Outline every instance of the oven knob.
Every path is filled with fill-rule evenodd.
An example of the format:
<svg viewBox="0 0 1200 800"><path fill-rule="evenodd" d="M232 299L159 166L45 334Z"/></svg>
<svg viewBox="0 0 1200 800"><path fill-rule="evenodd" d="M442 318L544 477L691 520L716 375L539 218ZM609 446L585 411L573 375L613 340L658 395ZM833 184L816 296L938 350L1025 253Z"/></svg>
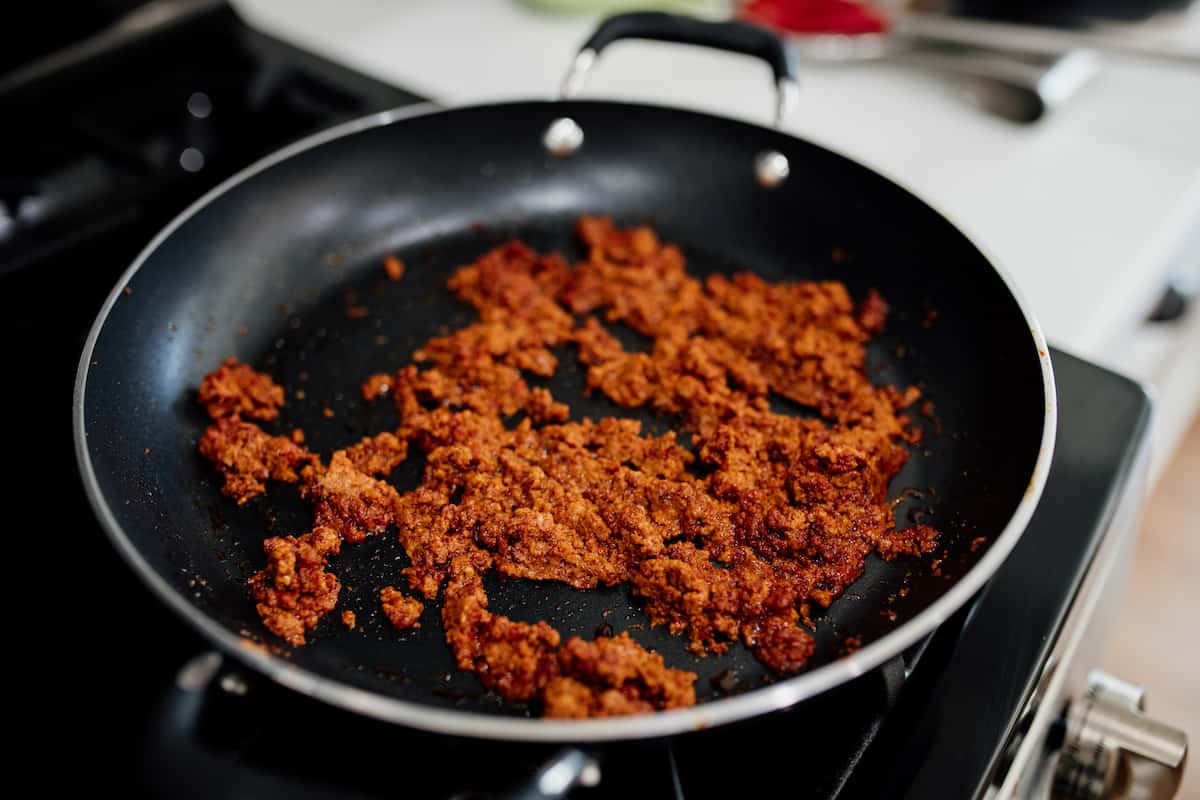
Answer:
<svg viewBox="0 0 1200 800"><path fill-rule="evenodd" d="M1064 721L1064 736L1053 780L1051 796L1057 800L1163 800L1174 797L1179 787L1187 757L1187 737L1183 732L1145 715L1145 690L1099 671L1088 674L1088 692L1068 706Z"/></svg>

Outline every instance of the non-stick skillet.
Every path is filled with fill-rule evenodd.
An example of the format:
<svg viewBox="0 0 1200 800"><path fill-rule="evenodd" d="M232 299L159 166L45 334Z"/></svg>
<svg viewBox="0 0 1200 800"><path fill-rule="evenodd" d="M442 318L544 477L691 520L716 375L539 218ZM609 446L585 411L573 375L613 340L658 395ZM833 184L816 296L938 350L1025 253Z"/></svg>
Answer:
<svg viewBox="0 0 1200 800"><path fill-rule="evenodd" d="M319 134L255 164L198 201L152 241L116 285L91 332L78 372L74 416L78 460L91 503L116 547L160 598L226 652L288 687L352 711L431 731L517 740L610 740L675 734L787 707L859 675L922 638L981 588L1019 538L1044 486L1056 427L1052 371L1041 332L1005 275L947 219L898 185L843 157L777 130L686 111L642 105L564 100L383 113ZM264 536L307 531L312 515L286 486L239 509L226 499L194 446L207 421L193 398L202 376L232 354L268 372L290 391L279 429L304 428L311 448L324 453L397 423L390 408L362 403L355 389L368 374L401 367L419 342L473 317L444 287L449 272L499 242L517 236L536 247L581 255L570 231L577 216L596 213L653 225L664 239L682 244L693 272L752 270L772 280L838 279L858 297L876 287L895 309L887 330L870 348L869 367L877 381L920 386L935 408L923 441L893 485L899 522L929 521L945 532L936 569L929 560L869 561L864 575L819 619L811 668L789 679L771 676L740 646L724 657L694 658L667 632L649 627L625 588L580 592L561 585L495 579L488 586L493 609L523 620L547 619L565 635L591 636L602 624L630 632L673 665L697 671L701 702L693 708L623 719L550 722L484 691L473 675L455 672L433 606L420 630L398 635L381 616L376 600L379 587L394 583L406 557L393 536L375 536L338 557L342 607L357 611L359 628L347 631L330 615L306 647L290 649L263 631L243 583L261 565ZM774 35L742 24L703 22L659 14L617 16L600 27L578 56L563 93L570 95L605 44L637 36L707 45L758 55L775 70L782 114L796 97L793 70ZM630 413L580 393L583 375L566 351L550 387L580 417ZM409 267L403 281L388 281L379 264L387 253L398 253ZM401 490L416 484L421 464L414 458L391 477ZM710 678L729 668L737 684L728 695L710 696ZM348 318L350 305L367 307L367 316ZM650 431L668 423L644 415ZM851 635L862 647L846 652Z"/></svg>

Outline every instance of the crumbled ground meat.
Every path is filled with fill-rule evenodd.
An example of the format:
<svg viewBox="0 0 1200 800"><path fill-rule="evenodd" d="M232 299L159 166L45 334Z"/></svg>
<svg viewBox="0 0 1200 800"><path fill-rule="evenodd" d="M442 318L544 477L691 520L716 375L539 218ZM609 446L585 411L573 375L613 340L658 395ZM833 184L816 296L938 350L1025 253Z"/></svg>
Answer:
<svg viewBox="0 0 1200 800"><path fill-rule="evenodd" d="M662 656L645 650L625 632L615 637L599 637L590 643L575 636L566 642L558 654L560 676L550 681L543 692L545 716L579 718L633 714L693 705L695 701L695 673L665 667Z"/></svg>
<svg viewBox="0 0 1200 800"><path fill-rule="evenodd" d="M796 672L804 665L814 650L814 640L809 634L797 627L797 613L793 611L784 615L756 618L742 624L742 638L760 661L780 673Z"/></svg>
<svg viewBox="0 0 1200 800"><path fill-rule="evenodd" d="M302 493L316 505L316 524L351 543L393 527L411 562L401 573L411 591L429 601L443 593L442 625L456 663L506 699L538 702L548 716L577 717L650 712L695 703L694 673L671 669L626 634L565 642L547 622L519 622L490 612L481 576L492 569L506 577L559 581L580 589L629 583L652 622L686 638L693 653L721 653L740 640L770 669L786 674L803 668L815 646L806 626L812 604L828 606L862 573L867 555L928 554L939 534L925 525L897 532L888 487L920 433L901 411L921 399L917 388L875 387L865 371L865 345L886 325L888 303L872 291L856 306L840 282L769 283L749 273L698 279L688 275L683 253L646 228L618 229L607 219L587 218L577 228L590 253L575 267L514 241L455 271L448 287L478 311L479 321L426 342L397 374L371 376L361 388L366 400L391 395L401 425L332 454L327 468L295 443L282 459L277 440L233 416L213 425L200 447L234 482L233 497L260 492L267 477L293 481L302 465ZM684 437L643 435L639 421L619 417L571 422L569 406L525 378L553 376L560 365L551 348L571 345L587 371L587 387L624 407L644 407L679 420ZM384 613L399 630L417 625L424 603L389 585L380 592ZM402 495L384 480L415 446L427 460L420 486ZM622 323L650 341L646 352L628 352L607 326ZM307 623L275 614L267 625L295 643ZM812 419L774 413L770 395L782 396L814 412Z"/></svg>
<svg viewBox="0 0 1200 800"><path fill-rule="evenodd" d="M354 611L350 610L344 610L341 615L341 619L344 626L351 630L353 630L356 626L356 615Z"/></svg>
<svg viewBox="0 0 1200 800"><path fill-rule="evenodd" d="M882 332L889 312L889 306L881 295L876 290L872 289L867 294L861 303L858 310L858 322L866 332L873 335Z"/></svg>
<svg viewBox="0 0 1200 800"><path fill-rule="evenodd" d="M393 523L399 495L392 486L357 469L346 451L335 451L326 469L312 467L304 471L306 480L301 493L316 506L315 525L333 527L347 542L356 543L361 541L368 535L382 532Z"/></svg>
<svg viewBox="0 0 1200 800"><path fill-rule="evenodd" d="M383 432L373 437L367 437L344 451L347 458L355 469L369 476L386 476L407 459L408 441L397 438L392 432Z"/></svg>
<svg viewBox="0 0 1200 800"><path fill-rule="evenodd" d="M937 548L939 534L937 530L927 525L916 525L911 528L885 532L880 538L878 545L878 551L882 557L888 560L892 560L902 555L917 556L933 552ZM972 549L977 549L973 540Z"/></svg>
<svg viewBox="0 0 1200 800"><path fill-rule="evenodd" d="M339 552L341 539L336 532L328 528L317 527L311 532L298 537L292 536L268 538L263 544L267 559L267 566L249 580L250 593L257 603L257 611L268 629L292 645L305 644L305 631L314 628L322 616L333 610L341 587L335 575L324 571L329 557Z"/></svg>
<svg viewBox="0 0 1200 800"><path fill-rule="evenodd" d="M548 339L560 339L566 337L575 325L570 313L555 300L556 294L566 283L573 270L558 254L541 255L519 242L511 242L484 254L476 262L458 269L448 282L448 287L461 298L475 306L484 322L518 319L528 321L530 326Z"/></svg>
<svg viewBox="0 0 1200 800"><path fill-rule="evenodd" d="M531 420L537 423L563 422L569 419L569 408L566 404L555 401L548 389L537 387L532 389L528 398L525 403L525 409Z"/></svg>
<svg viewBox="0 0 1200 800"><path fill-rule="evenodd" d="M392 389L393 376L385 373L379 373L370 377L363 385L361 389L363 399L369 402L373 401L389 393Z"/></svg>
<svg viewBox="0 0 1200 800"><path fill-rule="evenodd" d="M389 255L385 257L383 262L385 273L392 282L401 280L405 272L405 264L401 259L394 255Z"/></svg>
<svg viewBox="0 0 1200 800"><path fill-rule="evenodd" d="M199 401L213 419L237 415L266 421L278 418L280 408L284 403L284 391L270 377L260 373L231 357L221 367L205 376L199 389Z"/></svg>
<svg viewBox="0 0 1200 800"><path fill-rule="evenodd" d="M206 429L199 442L200 454L214 463L226 480L221 491L241 505L265 491L267 479L291 483L300 481L300 469L317 463L316 457L289 437L268 435L255 424L243 421L237 415L222 418Z"/></svg>
<svg viewBox="0 0 1200 800"><path fill-rule="evenodd" d="M399 630L406 630L420 627L419 620L425 605L418 600L405 595L393 587L389 586L381 590L380 596L381 606L385 614L394 627Z"/></svg>
<svg viewBox="0 0 1200 800"><path fill-rule="evenodd" d="M447 640L459 668L476 672L484 685L509 699L529 700L542 689L557 672L556 650L560 639L558 632L544 622L527 625L487 611L487 598L477 571L467 562L456 559L453 579L446 586L442 617Z"/></svg>

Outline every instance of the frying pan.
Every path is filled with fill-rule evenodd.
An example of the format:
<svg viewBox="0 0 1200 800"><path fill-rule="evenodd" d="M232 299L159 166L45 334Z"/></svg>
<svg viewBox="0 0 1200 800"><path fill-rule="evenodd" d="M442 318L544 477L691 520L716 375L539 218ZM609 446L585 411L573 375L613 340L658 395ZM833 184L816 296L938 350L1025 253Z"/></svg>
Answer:
<svg viewBox="0 0 1200 800"><path fill-rule="evenodd" d="M418 108L372 116L306 139L248 168L196 202L152 241L118 282L90 333L77 375L74 417L78 462L91 503L116 548L161 599L226 653L294 690L359 713L431 731L500 739L586 741L656 737L731 722L794 704L868 671L924 637L981 588L1020 536L1044 485L1056 426L1052 374L1042 334L1006 276L954 225L902 187L850 160L777 130L668 107L565 100L452 108ZM938 560L869 560L863 575L815 624L816 651L806 672L786 678L769 674L739 645L722 657L692 657L680 639L648 625L625 586L581 592L560 584L488 578L491 609L522 620L546 619L564 634L591 637L601 624L627 631L674 666L699 672L696 707L630 718L571 721L533 719L534 708L501 701L453 665L433 602L417 631L398 633L381 617L376 598L408 562L394 536L384 534L343 550L332 567L344 583L339 607L357 611L359 628L348 631L331 614L301 648L289 648L262 629L243 581L263 564L263 537L308 531L312 513L286 485L240 508L218 493L219 479L195 450L207 421L194 399L201 377L233 354L287 386L289 401L273 433L303 427L310 447L321 454L398 423L389 403L363 404L356 388L372 372L398 369L422 341L474 318L444 287L451 270L512 236L577 258L583 254L571 231L577 216L598 213L654 226L664 240L681 244L694 274L749 268L771 280L841 279L857 298L877 287L895 309L887 329L869 348L868 367L876 381L921 387L935 408L923 441L893 484L901 527L927 520L944 532ZM577 58L564 90L571 93L604 46L619 38L642 37L716 46L762 57L775 71L783 112L795 96L791 65L775 36L746 24L701 22L658 13L619 16L602 25ZM567 350L549 388L581 416L630 415L599 396L582 397L584 373ZM389 478L402 491L419 482L421 461L414 457ZM408 264L403 281L387 281L380 260L393 252ZM643 414L648 431L664 431L667 421ZM348 318L350 304L368 308L366 317Z"/></svg>

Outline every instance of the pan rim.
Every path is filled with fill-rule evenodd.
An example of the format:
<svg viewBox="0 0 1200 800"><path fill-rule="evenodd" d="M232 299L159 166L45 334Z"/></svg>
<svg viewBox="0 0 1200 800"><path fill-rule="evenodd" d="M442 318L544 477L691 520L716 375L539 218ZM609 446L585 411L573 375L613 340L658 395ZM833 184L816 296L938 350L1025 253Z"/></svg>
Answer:
<svg viewBox="0 0 1200 800"><path fill-rule="evenodd" d="M575 720L551 720L489 715L436 707L375 693L308 671L263 648L254 646L204 613L171 586L148 563L121 526L103 494L88 449L85 413L87 380L95 347L114 304L139 269L172 233L217 198L258 173L290 157L339 138L417 117L453 112L458 108L485 109L541 102L553 107L552 101L517 101L448 108L427 102L371 114L310 135L268 155L239 171L197 199L156 234L119 278L89 331L76 373L72 413L76 460L91 507L116 550L160 600L223 652L287 688L354 713L433 732L488 739L540 742L594 742L651 738L710 728L789 707L869 672L926 636L966 603L998 569L1022 535L1040 499L1047 480L1057 431L1057 397L1049 350L1041 327L1008 271L971 233L931 201L879 169L843 155L917 198L965 237L1003 282L1027 324L1040 363L1045 410L1039 450L1027 488L1012 516L983 556L952 588L901 626L851 654L808 671L737 696L711 700L694 706L635 717ZM578 100L571 105L619 105L628 109L668 110L731 121L716 115L649 104ZM783 133L805 144L834 152L823 145Z"/></svg>

